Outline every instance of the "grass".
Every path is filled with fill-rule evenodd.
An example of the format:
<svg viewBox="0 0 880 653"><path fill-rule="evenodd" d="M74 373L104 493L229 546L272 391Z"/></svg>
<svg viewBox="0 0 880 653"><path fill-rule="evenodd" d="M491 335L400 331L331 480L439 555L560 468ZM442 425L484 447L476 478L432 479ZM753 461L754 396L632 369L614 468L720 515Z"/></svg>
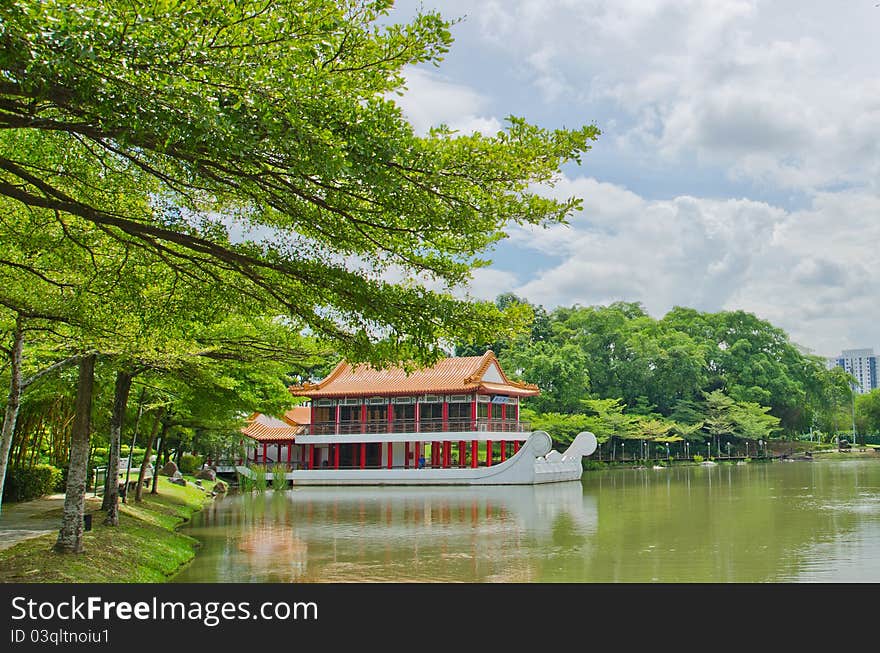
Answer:
<svg viewBox="0 0 880 653"><path fill-rule="evenodd" d="M195 556L198 541L174 530L211 500L210 495L190 486L183 487L169 483L167 477L160 477L158 495L145 494L143 503L120 504L119 527L109 527L102 524L104 512L93 510L93 530L84 533L84 552L80 554L58 554L51 550L58 536L52 534L24 541L0 553L0 582L77 583L130 582L145 583L166 581ZM210 491L214 483L203 481L204 487Z"/></svg>

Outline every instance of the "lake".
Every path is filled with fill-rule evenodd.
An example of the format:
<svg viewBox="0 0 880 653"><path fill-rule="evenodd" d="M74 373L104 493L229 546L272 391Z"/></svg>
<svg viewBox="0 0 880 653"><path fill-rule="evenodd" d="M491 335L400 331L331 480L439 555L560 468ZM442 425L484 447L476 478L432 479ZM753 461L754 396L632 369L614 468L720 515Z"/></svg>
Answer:
<svg viewBox="0 0 880 653"><path fill-rule="evenodd" d="M465 582L495 583L528 582L622 583L787 582L880 582L880 459L845 460L590 471L578 482L533 486L467 487L383 487L295 488L287 491L232 495L218 499L181 530L203 542L196 559L174 579L178 582Z"/></svg>

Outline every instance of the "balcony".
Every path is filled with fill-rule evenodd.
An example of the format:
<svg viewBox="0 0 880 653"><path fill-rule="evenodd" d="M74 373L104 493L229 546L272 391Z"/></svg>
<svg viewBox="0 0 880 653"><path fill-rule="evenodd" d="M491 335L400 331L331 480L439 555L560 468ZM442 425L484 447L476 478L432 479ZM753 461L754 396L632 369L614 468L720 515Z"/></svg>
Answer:
<svg viewBox="0 0 880 653"><path fill-rule="evenodd" d="M530 431L530 423L513 419L463 418L450 418L445 420L439 419L402 420L367 422L318 422L304 427L306 435L345 435L363 433L432 433L455 432L514 432L518 433Z"/></svg>

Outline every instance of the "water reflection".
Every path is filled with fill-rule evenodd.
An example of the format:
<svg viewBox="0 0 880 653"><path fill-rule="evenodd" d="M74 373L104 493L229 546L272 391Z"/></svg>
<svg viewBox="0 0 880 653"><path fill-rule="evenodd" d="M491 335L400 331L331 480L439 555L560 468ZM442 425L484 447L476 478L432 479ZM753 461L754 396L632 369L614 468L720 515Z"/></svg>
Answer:
<svg viewBox="0 0 880 653"><path fill-rule="evenodd" d="M766 582L795 581L880 582L880 460L851 461L606 471L586 474L581 482L528 487L450 488L395 488L391 487L303 488L285 492L226 497L199 515L187 531L205 543L195 562L177 578L181 581L288 582Z"/></svg>
<svg viewBox="0 0 880 653"><path fill-rule="evenodd" d="M204 542L196 561L178 577L177 581L288 582L441 581L512 582L537 580L538 565L532 558L549 542L562 551L583 545L595 531L597 519L595 500L583 494L581 482L573 482L532 487L514 486L479 488L396 488L392 487L302 488L286 492L231 496L218 501L199 515L187 532Z"/></svg>

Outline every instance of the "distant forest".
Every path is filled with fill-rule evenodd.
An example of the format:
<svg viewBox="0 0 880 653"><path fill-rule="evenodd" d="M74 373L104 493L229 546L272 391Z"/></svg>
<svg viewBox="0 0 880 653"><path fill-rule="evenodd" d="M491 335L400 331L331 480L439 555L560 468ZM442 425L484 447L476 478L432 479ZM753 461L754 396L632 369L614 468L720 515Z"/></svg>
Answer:
<svg viewBox="0 0 880 653"><path fill-rule="evenodd" d="M602 442L613 436L668 441L729 437L755 439L798 436L812 431L813 437L828 440L841 432L851 433L854 411L858 434L880 431L880 392L853 396L854 379L841 368L827 369L824 358L808 354L793 343L785 331L745 311L704 312L676 306L660 319L649 316L641 304L619 302L606 306L572 306L548 311L510 293L500 295L495 302L501 308L520 305L531 309L533 316L530 329L516 337L489 343L457 343L456 355L475 355L492 348L509 374L540 386L542 395L524 401L522 415L563 443L581 430L592 430Z"/></svg>

